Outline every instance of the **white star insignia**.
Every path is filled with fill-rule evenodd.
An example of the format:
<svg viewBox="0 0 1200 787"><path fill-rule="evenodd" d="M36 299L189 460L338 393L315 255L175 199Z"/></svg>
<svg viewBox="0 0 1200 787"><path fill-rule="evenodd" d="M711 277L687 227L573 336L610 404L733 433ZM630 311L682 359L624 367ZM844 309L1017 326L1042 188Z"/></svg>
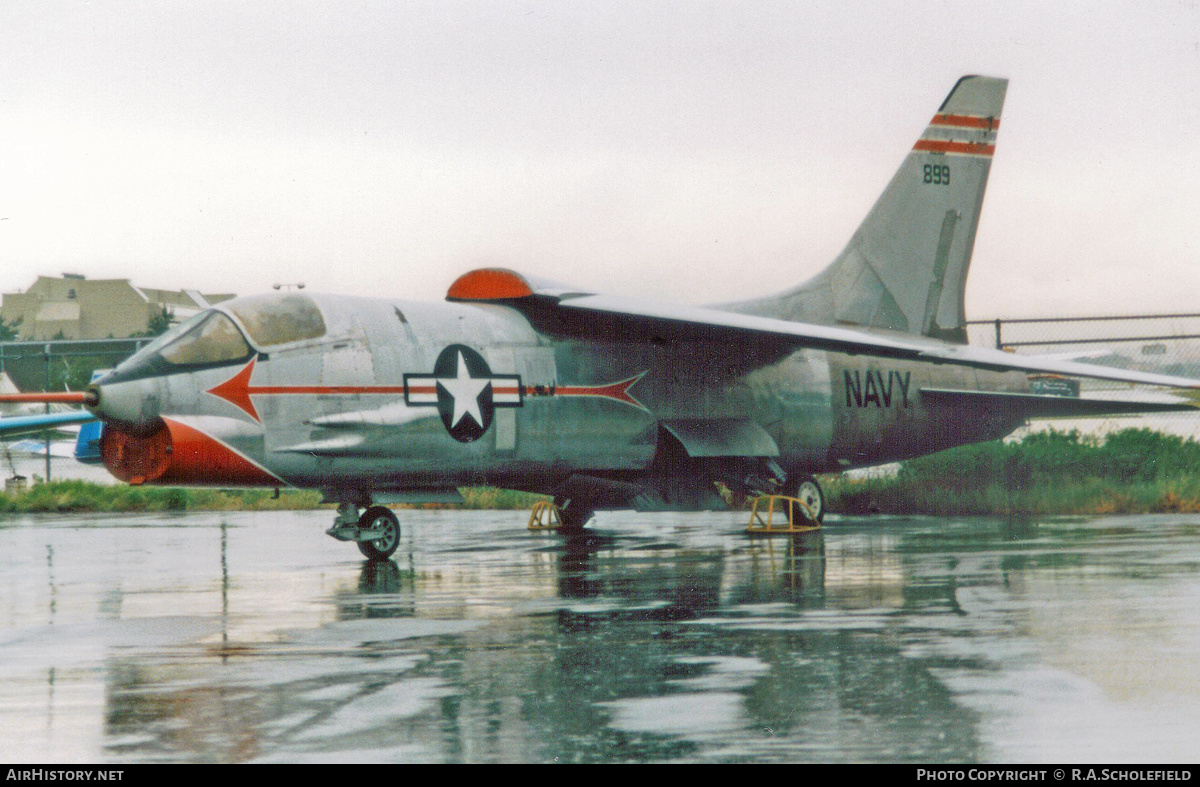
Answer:
<svg viewBox="0 0 1200 787"><path fill-rule="evenodd" d="M436 382L453 398L454 408L450 424L451 429L455 428L465 415L470 415L478 426L483 426L483 418L479 405L478 398L485 388L491 385L491 380L486 378L474 378L470 376L463 354L458 352L457 373L454 378L437 378Z"/></svg>

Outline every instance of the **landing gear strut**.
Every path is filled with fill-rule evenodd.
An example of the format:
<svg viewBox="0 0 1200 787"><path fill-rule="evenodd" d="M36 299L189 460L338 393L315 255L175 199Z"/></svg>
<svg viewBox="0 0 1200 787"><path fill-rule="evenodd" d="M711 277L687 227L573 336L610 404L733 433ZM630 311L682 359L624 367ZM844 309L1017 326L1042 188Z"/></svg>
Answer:
<svg viewBox="0 0 1200 787"><path fill-rule="evenodd" d="M358 517L358 507L351 503L342 503L339 507L338 516L333 527L328 530L327 534L338 540L356 542L361 553L370 560L387 560L399 547L401 531L398 519L390 509L382 506L370 506Z"/></svg>
<svg viewBox="0 0 1200 787"><path fill-rule="evenodd" d="M588 506L581 501L567 499L560 503L558 498L554 502L559 506L560 532L581 531L587 523L595 514L595 509Z"/></svg>

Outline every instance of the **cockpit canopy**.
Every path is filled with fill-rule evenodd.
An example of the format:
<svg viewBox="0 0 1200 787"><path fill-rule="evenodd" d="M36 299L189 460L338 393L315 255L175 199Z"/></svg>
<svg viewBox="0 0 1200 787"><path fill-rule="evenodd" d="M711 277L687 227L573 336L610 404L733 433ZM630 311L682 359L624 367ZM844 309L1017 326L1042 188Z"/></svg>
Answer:
<svg viewBox="0 0 1200 787"><path fill-rule="evenodd" d="M241 322L253 342L260 346L272 346L319 338L326 334L326 325L319 309L311 298L296 294L288 294L283 296L275 295L254 296L238 299L224 304Z"/></svg>
<svg viewBox="0 0 1200 787"><path fill-rule="evenodd" d="M208 310L195 316L158 338L142 351L147 355L156 353L171 366L192 366L230 363L248 359L254 352L242 331L230 317L218 310ZM257 347L266 348L319 338L326 334L326 326L320 310L312 299L302 295L289 294L283 296L275 295L255 296L237 299L222 305L237 317L249 338Z"/></svg>
<svg viewBox="0 0 1200 787"><path fill-rule="evenodd" d="M249 360L258 352L277 352L297 343L319 339L328 333L322 312L313 299L305 295L293 294L279 295L273 294L235 299L199 313L155 339L122 363L100 382L116 382L229 365Z"/></svg>
<svg viewBox="0 0 1200 787"><path fill-rule="evenodd" d="M180 366L238 361L250 357L251 349L239 330L230 318L219 312L208 312L196 327L187 331L176 341L169 343L161 349L160 354L170 364Z"/></svg>

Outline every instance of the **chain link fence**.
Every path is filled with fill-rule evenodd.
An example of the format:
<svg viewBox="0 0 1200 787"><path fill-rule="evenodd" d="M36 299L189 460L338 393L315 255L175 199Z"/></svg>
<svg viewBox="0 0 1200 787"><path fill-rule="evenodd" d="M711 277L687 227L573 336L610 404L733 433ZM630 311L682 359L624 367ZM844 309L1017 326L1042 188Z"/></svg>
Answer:
<svg viewBox="0 0 1200 787"><path fill-rule="evenodd" d="M999 319L968 322L968 338L972 345L994 347L1021 354L1047 355L1085 363L1200 379L1200 313L1066 318ZM1078 430L1083 433L1101 435L1127 428L1147 428L1184 437L1200 439L1200 410L1193 412L1037 421L1018 433L1017 437L1031 429ZM1129 384L1096 380L1082 380L1080 395L1115 395L1109 392L1131 391L1135 388Z"/></svg>
<svg viewBox="0 0 1200 787"><path fill-rule="evenodd" d="M72 391L83 390L91 380L94 371L113 367L151 341L153 336L122 339L26 341L0 342L0 370L21 392ZM52 480L52 455L51 444L56 432L46 431L41 436L45 480ZM0 441L0 452L3 452L4 470L12 473L14 478L20 477L9 441ZM24 439L29 440L38 436L33 434Z"/></svg>

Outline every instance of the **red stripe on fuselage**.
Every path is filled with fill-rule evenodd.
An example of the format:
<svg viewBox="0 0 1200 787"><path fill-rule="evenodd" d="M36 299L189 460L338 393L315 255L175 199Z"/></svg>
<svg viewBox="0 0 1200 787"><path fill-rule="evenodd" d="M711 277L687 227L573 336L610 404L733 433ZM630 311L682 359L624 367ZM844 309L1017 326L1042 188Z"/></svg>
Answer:
<svg viewBox="0 0 1200 787"><path fill-rule="evenodd" d="M343 395L382 394L403 395L406 387L402 386L248 386L246 390L249 395Z"/></svg>

